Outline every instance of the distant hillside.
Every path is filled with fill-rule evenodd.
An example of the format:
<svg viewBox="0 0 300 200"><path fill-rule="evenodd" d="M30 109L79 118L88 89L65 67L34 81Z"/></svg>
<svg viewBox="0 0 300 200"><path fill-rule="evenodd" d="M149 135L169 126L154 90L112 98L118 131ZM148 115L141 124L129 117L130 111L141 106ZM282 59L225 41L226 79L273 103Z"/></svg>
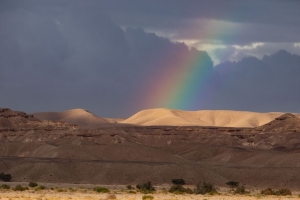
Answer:
<svg viewBox="0 0 300 200"><path fill-rule="evenodd" d="M86 110L82 109L71 109L73 110L68 110L61 112L44 112L32 113L33 116L37 118L43 120L59 121L63 121L67 123L68 124L72 124L77 125L82 128L97 128L110 123L105 119L94 114Z"/></svg>
<svg viewBox="0 0 300 200"><path fill-rule="evenodd" d="M134 124L138 125L151 126L159 125L170 126L209 126L232 127L255 127L263 125L267 123L284 114L285 113L262 113L241 111L221 110L210 110L188 111L165 109L160 108L158 109L154 109L144 110L139 112L127 119L121 122L122 123Z"/></svg>

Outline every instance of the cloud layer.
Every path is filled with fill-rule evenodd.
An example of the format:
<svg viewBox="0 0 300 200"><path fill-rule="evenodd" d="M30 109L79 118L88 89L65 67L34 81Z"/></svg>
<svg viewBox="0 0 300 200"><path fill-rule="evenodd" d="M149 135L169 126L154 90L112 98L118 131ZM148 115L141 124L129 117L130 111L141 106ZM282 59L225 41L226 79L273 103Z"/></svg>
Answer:
<svg viewBox="0 0 300 200"><path fill-rule="evenodd" d="M162 1L162 7L157 9L147 2L130 1L130 6L121 1L115 8L112 1L90 1L86 3L79 1L29 1L3 0L0 5L0 107L8 107L29 112L46 111L57 111L80 107L90 110L104 117L126 117L141 109L146 109L145 105L141 101L141 97L149 95L152 91L147 90L150 83L155 84L163 71L174 71L176 64L166 64L165 60L179 61L178 55L190 56L196 54L203 55L204 63L208 63L206 67L213 70L211 76L207 77L207 93L196 95L200 104L196 105L190 109L236 109L262 111L289 111L300 112L297 105L300 100L300 93L298 89L299 56L282 51L275 53L275 49L280 49L283 40L287 51L296 52L300 47L296 45L291 46L291 41L298 41L298 35L289 36L288 40L283 38L275 48L273 43L261 45L251 49L241 45L257 41L241 36L239 47L227 47L220 50L219 60L225 61L234 55L238 62L227 62L219 64L214 69L210 59L204 52L190 49L186 44L173 42L169 38L161 37L154 33L144 31L152 28L156 31L166 25L161 31L165 34L174 32L176 37L176 27L192 23L197 18L220 20L233 25L240 22L275 24L259 11L258 16L265 16L262 20L243 18L233 20L231 16L225 17L221 0L220 7L213 8L212 4L202 1L203 5L213 9L211 14L201 7L199 12L192 6L197 4L192 0L190 5L172 1L173 9L164 9L172 2ZM275 23L293 27L288 31L296 30L295 24L298 19L293 17L295 8L291 8L290 14L285 17L284 21L289 20L286 24L279 20ZM184 12L176 12L184 6L188 6ZM274 55L262 57L265 51ZM243 58L251 55L263 58ZM278 9L281 5L280 0L276 3ZM151 21L156 17L156 25ZM162 106L153 104L153 108ZM262 3L263 8L269 4ZM125 28L128 24L134 26Z"/></svg>

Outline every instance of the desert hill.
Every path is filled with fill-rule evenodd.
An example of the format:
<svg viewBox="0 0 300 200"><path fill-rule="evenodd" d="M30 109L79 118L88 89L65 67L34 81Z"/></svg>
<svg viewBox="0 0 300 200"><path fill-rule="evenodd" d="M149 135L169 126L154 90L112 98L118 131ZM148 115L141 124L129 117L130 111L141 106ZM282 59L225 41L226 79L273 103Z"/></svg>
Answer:
<svg viewBox="0 0 300 200"><path fill-rule="evenodd" d="M13 181L65 183L121 184L135 184L151 180L155 185L169 183L172 178L184 178L188 184L195 184L201 180L213 182L218 186L225 187L227 182L233 180L252 187L260 189L268 187L276 188L287 187L291 189L297 189L300 184L299 170L300 160L300 125L299 118L292 114L285 114L264 125L253 128L220 127L212 126L138 126L134 125L114 126L104 126L97 129L83 129L60 122L46 121L39 120L25 113L1 109L0 140L0 167L4 173L10 173L13 177ZM202 118L205 123L212 123L208 119ZM7 119L13 128L7 128ZM216 117L210 120L221 120Z"/></svg>
<svg viewBox="0 0 300 200"><path fill-rule="evenodd" d="M113 120L107 120L92 113L86 110L82 109L71 109L73 110L68 110L61 112L44 112L32 113L33 116L37 118L43 120L59 121L63 121L71 125L77 125L82 128L97 128L112 122L113 124Z"/></svg>
<svg viewBox="0 0 300 200"><path fill-rule="evenodd" d="M188 111L165 109L150 109L141 111L121 122L121 123L125 123L138 125L151 126L207 126L230 127L255 127L260 126L267 123L284 114L285 113L266 113L250 112L242 111L220 110L210 110Z"/></svg>
<svg viewBox="0 0 300 200"><path fill-rule="evenodd" d="M272 121L262 126L255 128L254 131L256 131L266 133L273 133L271 134L279 133L283 133L288 134L286 133L300 132L300 118L294 114L288 113L286 114L285 114L276 118Z"/></svg>
<svg viewBox="0 0 300 200"><path fill-rule="evenodd" d="M205 110L193 111L175 110L159 108L160 109L153 109L143 110L126 119L116 118L106 118L100 117L84 109L74 109L61 112L45 112L33 113L32 115L40 120L63 121L70 125L75 124L82 128L99 128L107 126L128 125L128 124L142 126L205 126L228 127L257 127L265 124L284 114L279 112L262 113L243 111L221 110Z"/></svg>

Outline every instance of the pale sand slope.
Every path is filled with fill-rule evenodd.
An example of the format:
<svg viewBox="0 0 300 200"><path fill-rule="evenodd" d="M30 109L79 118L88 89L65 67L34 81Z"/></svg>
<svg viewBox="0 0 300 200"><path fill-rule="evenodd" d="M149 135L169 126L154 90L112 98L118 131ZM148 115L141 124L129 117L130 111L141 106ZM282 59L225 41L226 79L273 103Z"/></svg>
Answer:
<svg viewBox="0 0 300 200"><path fill-rule="evenodd" d="M99 194L92 192L85 193L79 192L64 192L42 191L33 193L28 191L22 192L14 192L11 191L7 192L3 192L0 196L0 200L42 200L71 200L69 199L78 200L107 200L111 199L128 200L142 200L144 195L145 194L134 194L118 193L114 195L108 194ZM207 195L192 195L184 194L186 195L164 194L151 194L154 198L154 200L205 200L203 199L211 200L255 200L259 199L272 200L278 200L299 199L295 196L285 196L287 197L279 196L264 196L262 197L254 195L253 196L227 195L217 195L213 196Z"/></svg>
<svg viewBox="0 0 300 200"><path fill-rule="evenodd" d="M110 122L105 119L94 114L86 110L82 109L71 109L73 110L68 110L61 112L45 112L31 113L37 118L43 120L59 121L63 121L67 123L68 124L77 125L82 128L95 128L100 127L103 125L110 123Z"/></svg>
<svg viewBox="0 0 300 200"><path fill-rule="evenodd" d="M263 125L286 113L273 112L267 113L250 112L244 111L220 110L209 110L189 111L175 110L159 108L155 109L144 110L139 112L127 119L121 122L122 123L134 124L138 125L151 126L163 126L209 126L232 127L255 127Z"/></svg>

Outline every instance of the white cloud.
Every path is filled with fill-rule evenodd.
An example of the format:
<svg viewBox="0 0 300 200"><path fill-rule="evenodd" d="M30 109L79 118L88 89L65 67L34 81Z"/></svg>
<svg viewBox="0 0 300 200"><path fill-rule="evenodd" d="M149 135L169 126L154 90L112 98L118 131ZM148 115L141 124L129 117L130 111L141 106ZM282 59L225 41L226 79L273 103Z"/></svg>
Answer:
<svg viewBox="0 0 300 200"><path fill-rule="evenodd" d="M294 47L299 47L300 49L300 43L294 43Z"/></svg>
<svg viewBox="0 0 300 200"><path fill-rule="evenodd" d="M232 47L234 47L236 49L245 49L250 50L255 49L260 46L262 46L265 44L263 43L259 42L261 43L253 43L250 45L246 45L242 46L238 45L232 45Z"/></svg>

